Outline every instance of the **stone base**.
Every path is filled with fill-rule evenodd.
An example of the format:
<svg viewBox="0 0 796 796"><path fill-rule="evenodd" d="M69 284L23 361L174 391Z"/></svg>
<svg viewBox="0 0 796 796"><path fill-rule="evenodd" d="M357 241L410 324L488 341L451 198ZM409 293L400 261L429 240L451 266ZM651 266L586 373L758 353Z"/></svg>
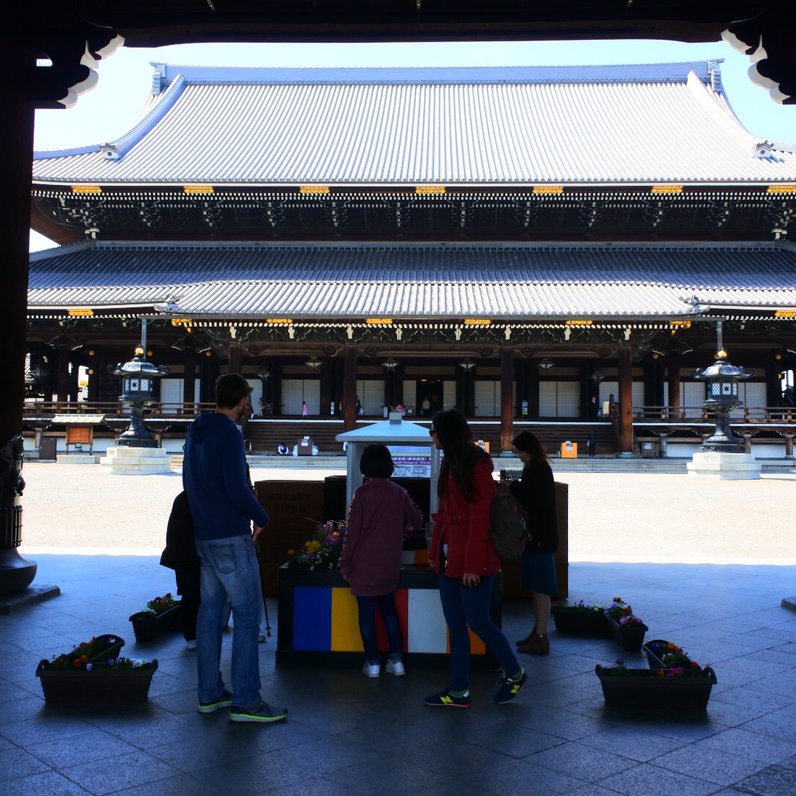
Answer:
<svg viewBox="0 0 796 796"><path fill-rule="evenodd" d="M57 460L58 464L97 464L97 458L94 454L84 453L77 454L73 453L68 454L61 454Z"/></svg>
<svg viewBox="0 0 796 796"><path fill-rule="evenodd" d="M23 607L59 596L61 592L58 586L47 585L43 586L31 586L13 595L0 595L0 614L4 614L9 613L15 609Z"/></svg>
<svg viewBox="0 0 796 796"><path fill-rule="evenodd" d="M105 456L100 459L100 464L110 469L113 473L127 475L160 474L171 472L171 456L164 448L138 447L130 447L122 446L108 449Z"/></svg>
<svg viewBox="0 0 796 796"><path fill-rule="evenodd" d="M693 460L687 464L688 475L725 480L760 479L761 466L750 453L725 453L713 451L701 451L693 454Z"/></svg>

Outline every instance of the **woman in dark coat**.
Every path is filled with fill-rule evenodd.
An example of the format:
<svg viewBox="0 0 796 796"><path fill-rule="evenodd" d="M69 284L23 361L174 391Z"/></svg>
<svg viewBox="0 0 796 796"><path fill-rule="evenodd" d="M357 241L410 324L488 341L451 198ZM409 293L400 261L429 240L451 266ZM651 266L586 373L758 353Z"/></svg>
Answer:
<svg viewBox="0 0 796 796"><path fill-rule="evenodd" d="M557 593L557 587L554 554L558 546L556 503L553 474L542 445L534 434L524 430L512 440L513 449L524 465L521 478L510 483L510 491L520 502L527 514L530 540L522 556L522 586L531 591L534 605L535 623L531 633L525 638L518 641L518 651L531 654L549 654L549 640L547 630L550 612L550 598Z"/></svg>

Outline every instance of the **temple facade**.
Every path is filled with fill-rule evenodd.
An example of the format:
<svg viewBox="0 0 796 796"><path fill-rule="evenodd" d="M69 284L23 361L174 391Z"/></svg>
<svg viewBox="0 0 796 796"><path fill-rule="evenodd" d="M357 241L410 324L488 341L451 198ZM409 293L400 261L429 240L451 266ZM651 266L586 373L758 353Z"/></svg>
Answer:
<svg viewBox="0 0 796 796"><path fill-rule="evenodd" d="M34 155L31 226L62 245L31 256L28 301L28 429L41 429L54 411L82 403L114 415L120 386L107 367L129 358L143 331L151 360L170 369L159 385L158 422L176 441L201 405L212 403L214 379L225 370L241 371L253 385L252 450L271 450L278 421L312 422L316 438L328 437L397 406L419 419L444 406L462 409L497 450L509 449L512 433L525 424L551 430L548 440L577 434L567 424L601 431L604 451L632 452L646 436L693 444L703 424L705 387L692 373L714 359L718 321L731 359L755 372L741 387L745 407L735 414L747 434L793 452L793 372L796 367L796 248L789 240L796 203L796 148L790 143L757 139L741 126L721 85L720 62L572 68L354 69L227 69L155 65L150 99L138 125L117 141Z"/></svg>

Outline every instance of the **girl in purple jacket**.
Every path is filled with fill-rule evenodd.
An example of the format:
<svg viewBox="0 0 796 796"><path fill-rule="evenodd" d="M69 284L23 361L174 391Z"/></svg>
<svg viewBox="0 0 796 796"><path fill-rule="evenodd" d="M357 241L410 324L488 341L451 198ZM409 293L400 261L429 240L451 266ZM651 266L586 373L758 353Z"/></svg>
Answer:
<svg viewBox="0 0 796 796"><path fill-rule="evenodd" d="M395 469L388 447L380 444L366 446L360 460L360 470L367 480L354 494L350 512L344 548L340 562L341 573L358 601L359 626L366 657L362 673L371 678L379 677L381 669L376 636L375 612L378 605L387 633L390 648L385 671L396 676L404 676L405 670L402 659L403 640L395 603L395 592L399 583L403 537L408 526L417 531L422 527L423 515L405 490L389 479Z"/></svg>

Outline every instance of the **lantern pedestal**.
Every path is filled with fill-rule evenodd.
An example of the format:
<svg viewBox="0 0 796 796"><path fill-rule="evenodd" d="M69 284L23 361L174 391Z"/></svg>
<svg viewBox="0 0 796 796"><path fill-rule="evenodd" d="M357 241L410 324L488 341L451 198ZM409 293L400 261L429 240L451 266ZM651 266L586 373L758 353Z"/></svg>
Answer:
<svg viewBox="0 0 796 796"><path fill-rule="evenodd" d="M170 454L163 448L121 446L114 448L109 448L105 456L100 460L100 464L106 466L115 474L130 475L159 474L171 472L171 463Z"/></svg>
<svg viewBox="0 0 796 796"><path fill-rule="evenodd" d="M760 465L751 454L743 453L730 453L715 451L703 451L694 453L692 462L687 463L688 475L726 480L755 479L760 479Z"/></svg>

